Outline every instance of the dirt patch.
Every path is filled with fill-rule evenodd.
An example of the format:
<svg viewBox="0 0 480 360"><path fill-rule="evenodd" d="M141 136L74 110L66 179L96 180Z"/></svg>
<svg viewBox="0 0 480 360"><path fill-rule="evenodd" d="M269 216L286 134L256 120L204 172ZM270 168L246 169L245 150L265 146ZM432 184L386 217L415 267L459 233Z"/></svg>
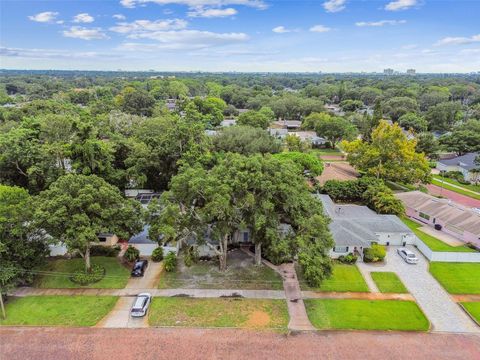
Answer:
<svg viewBox="0 0 480 360"><path fill-rule="evenodd" d="M258 328L259 327L263 327L267 326L270 322L270 315L263 311L255 311L250 314L249 318L245 324L248 327Z"/></svg>
<svg viewBox="0 0 480 360"><path fill-rule="evenodd" d="M325 163L324 171L321 176L317 177L317 179L322 186L326 181L331 180L355 180L359 175L357 171L351 166L347 163L335 163Z"/></svg>

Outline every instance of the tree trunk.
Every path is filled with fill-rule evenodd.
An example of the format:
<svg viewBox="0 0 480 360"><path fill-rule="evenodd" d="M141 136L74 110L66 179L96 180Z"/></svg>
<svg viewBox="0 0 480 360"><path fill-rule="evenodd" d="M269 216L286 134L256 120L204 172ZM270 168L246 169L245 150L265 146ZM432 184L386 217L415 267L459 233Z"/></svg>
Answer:
<svg viewBox="0 0 480 360"><path fill-rule="evenodd" d="M255 243L255 265L259 266L260 265L261 265L262 258L261 255L261 243Z"/></svg>
<svg viewBox="0 0 480 360"><path fill-rule="evenodd" d="M90 247L87 247L85 254L85 269L87 273L91 271L90 253Z"/></svg>
<svg viewBox="0 0 480 360"><path fill-rule="evenodd" d="M6 315L3 299L3 293L2 295L0 291L0 304L2 312L2 316L4 320L6 319Z"/></svg>
<svg viewBox="0 0 480 360"><path fill-rule="evenodd" d="M221 241L220 240L220 245L219 264L219 270L222 271L226 271L227 267L227 249L228 235L225 235Z"/></svg>

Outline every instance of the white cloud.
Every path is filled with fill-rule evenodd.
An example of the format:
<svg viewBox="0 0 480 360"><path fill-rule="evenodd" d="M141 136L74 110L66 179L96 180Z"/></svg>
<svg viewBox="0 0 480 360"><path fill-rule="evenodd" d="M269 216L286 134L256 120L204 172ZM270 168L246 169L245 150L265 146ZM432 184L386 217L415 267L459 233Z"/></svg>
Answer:
<svg viewBox="0 0 480 360"><path fill-rule="evenodd" d="M76 23L91 23L94 21L94 17L93 17L87 13L80 13L75 16L73 22Z"/></svg>
<svg viewBox="0 0 480 360"><path fill-rule="evenodd" d="M311 32L315 32L322 33L331 31L331 28L327 27L323 25L314 25L308 30Z"/></svg>
<svg viewBox="0 0 480 360"><path fill-rule="evenodd" d="M283 26L278 26L272 29L272 31L276 33L288 33L298 31L293 29L288 29Z"/></svg>
<svg viewBox="0 0 480 360"><path fill-rule="evenodd" d="M214 7L218 8L223 6L236 5L241 5L261 9L267 8L267 4L262 0L121 0L120 3L125 7L129 8L133 8L139 5L150 3L155 3L161 5L173 4L178 5L183 5L187 6L191 8L206 7Z"/></svg>
<svg viewBox="0 0 480 360"><path fill-rule="evenodd" d="M122 20L126 20L126 19L125 15L119 14L115 14L111 16L113 17L111 18L115 18L114 19L122 21Z"/></svg>
<svg viewBox="0 0 480 360"><path fill-rule="evenodd" d="M225 17L232 16L237 14L237 10L233 8L223 8L225 9L217 8L210 8L198 7L193 10L188 12L187 15L190 17L201 17L206 18L221 17Z"/></svg>
<svg viewBox="0 0 480 360"><path fill-rule="evenodd" d="M178 31L157 31L131 34L127 38L134 39L145 39L156 40L159 44L129 43L123 44L120 48L124 50L147 51L162 49L173 50L198 49L244 42L250 38L244 33L217 33L208 31L192 30L180 30Z"/></svg>
<svg viewBox="0 0 480 360"><path fill-rule="evenodd" d="M402 46L402 49L407 50L411 50L416 48L419 46L416 44L409 44Z"/></svg>
<svg viewBox="0 0 480 360"><path fill-rule="evenodd" d="M341 11L345 9L345 6L346 0L327 0L329 1L325 1L322 5L327 12L331 12L333 13Z"/></svg>
<svg viewBox="0 0 480 360"><path fill-rule="evenodd" d="M480 42L480 34L479 34L468 37L446 37L440 40L435 44L436 46L457 45L462 45L475 43Z"/></svg>
<svg viewBox="0 0 480 360"><path fill-rule="evenodd" d="M29 58L35 58L42 59L40 58L51 59L85 59L94 58L100 55L96 52L73 52L69 50L47 49L40 49L34 48L30 49L24 48L14 48L0 47L0 55L8 57ZM108 54L100 54L104 57L108 57Z"/></svg>
<svg viewBox="0 0 480 360"><path fill-rule="evenodd" d="M108 39L108 36L103 32L101 28L87 28L79 26L72 26L69 30L65 30L62 32L64 37L75 38L86 40L103 39Z"/></svg>
<svg viewBox="0 0 480 360"><path fill-rule="evenodd" d="M42 12L35 15L29 16L27 17L31 20L37 22L46 23L50 23L54 21L59 14L58 12L46 11L48 12Z"/></svg>
<svg viewBox="0 0 480 360"><path fill-rule="evenodd" d="M390 11L396 11L405 10L415 6L420 2L417 0L396 0L389 3L385 6L385 10Z"/></svg>
<svg viewBox="0 0 480 360"><path fill-rule="evenodd" d="M406 20L380 20L382 21L370 22L356 22L355 25L359 27L381 27L385 25L394 25L405 24L406 22Z"/></svg>
<svg viewBox="0 0 480 360"><path fill-rule="evenodd" d="M158 20L154 21L146 20L137 20L131 23L123 22L119 23L115 26L110 28L110 30L119 33L132 35L142 33L159 31L180 30L186 28L188 21L181 19L166 19L164 20Z"/></svg>

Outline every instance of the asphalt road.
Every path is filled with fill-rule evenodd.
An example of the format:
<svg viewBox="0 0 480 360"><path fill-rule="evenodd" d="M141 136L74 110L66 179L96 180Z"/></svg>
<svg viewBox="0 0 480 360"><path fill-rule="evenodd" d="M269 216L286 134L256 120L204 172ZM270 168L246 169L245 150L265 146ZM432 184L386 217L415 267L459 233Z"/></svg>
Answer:
<svg viewBox="0 0 480 360"><path fill-rule="evenodd" d="M480 336L468 334L360 332L317 332L288 335L269 332L262 332L222 329L164 329L160 328L138 329L64 328L0 328L0 359L16 360L69 359L143 359L250 359L363 359L423 359L476 360L480 359Z"/></svg>

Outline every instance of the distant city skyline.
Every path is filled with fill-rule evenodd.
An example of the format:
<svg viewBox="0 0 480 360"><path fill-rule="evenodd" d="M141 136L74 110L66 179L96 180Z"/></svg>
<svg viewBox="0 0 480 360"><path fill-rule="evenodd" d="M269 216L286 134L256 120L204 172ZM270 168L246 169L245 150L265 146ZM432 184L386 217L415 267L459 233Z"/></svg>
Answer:
<svg viewBox="0 0 480 360"><path fill-rule="evenodd" d="M182 0L20 1L7 0L1 2L0 41L0 68L13 69L40 69L91 70L161 71L260 72L381 72L390 68L402 73L414 68L417 73L466 73L480 71L480 1L389 0L369 1L339 0L298 1L254 0Z"/></svg>

